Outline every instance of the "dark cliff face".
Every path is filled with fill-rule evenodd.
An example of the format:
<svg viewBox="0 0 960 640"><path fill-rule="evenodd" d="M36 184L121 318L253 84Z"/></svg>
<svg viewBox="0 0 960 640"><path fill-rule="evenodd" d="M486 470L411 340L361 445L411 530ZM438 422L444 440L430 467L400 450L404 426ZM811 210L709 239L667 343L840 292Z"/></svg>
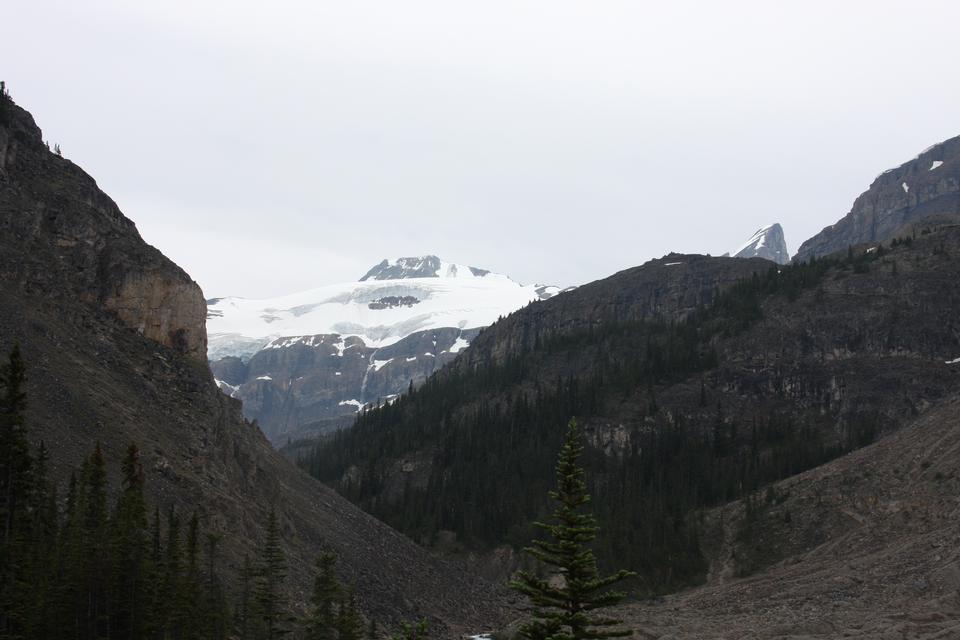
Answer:
<svg viewBox="0 0 960 640"><path fill-rule="evenodd" d="M398 533L364 513L294 467L272 448L261 432L242 419L240 403L219 392L204 359L204 303L198 287L168 259L142 241L132 224L78 167L46 150L30 115L12 106L12 116L0 126L0 351L5 354L19 340L28 370L28 435L32 445L43 439L52 453L51 470L60 487L99 441L115 484L124 450L133 441L141 449L149 499L162 510L174 505L181 513L197 513L205 529L223 535L222 571L235 580L245 556L255 554L271 509L277 510L289 572L286 587L294 608L306 610L314 559L323 547L339 554L338 570L356 587L363 612L385 623L426 617L440 633L477 629L504 617L498 590L431 556Z"/></svg>
<svg viewBox="0 0 960 640"><path fill-rule="evenodd" d="M256 422L275 445L282 445L288 441L319 436L332 429L347 425L363 407L389 401L413 386L417 386L452 359L479 333L479 329L460 330L453 327L417 332L390 346L378 348L368 347L359 337L324 334L280 339L256 353L246 364L233 356L211 363L211 368L222 389L232 397L242 400L245 415Z"/></svg>
<svg viewBox="0 0 960 640"><path fill-rule="evenodd" d="M199 286L182 270L139 237L134 224L124 216L113 201L98 188L94 180L73 163L50 152L30 114L9 103L0 132L0 219L3 233L0 254L0 276L25 291L41 293L54 298L78 298L106 310L147 337L202 362L206 353L205 304Z"/></svg>
<svg viewBox="0 0 960 640"><path fill-rule="evenodd" d="M681 319L699 307L709 305L720 290L756 272L762 272L774 265L763 259L712 258L700 255L670 254L662 258L569 291L545 301L534 303L484 330L454 366L464 369L491 363L499 363L534 346L538 335L542 337L577 333L608 323L660 318Z"/></svg>
<svg viewBox="0 0 960 640"><path fill-rule="evenodd" d="M937 144L923 152L916 158L878 176L866 191L857 198L850 212L843 218L803 243L794 257L795 262L847 250L849 246L890 240L898 235L910 232L909 226L926 219L939 221L960 221L960 135Z"/></svg>

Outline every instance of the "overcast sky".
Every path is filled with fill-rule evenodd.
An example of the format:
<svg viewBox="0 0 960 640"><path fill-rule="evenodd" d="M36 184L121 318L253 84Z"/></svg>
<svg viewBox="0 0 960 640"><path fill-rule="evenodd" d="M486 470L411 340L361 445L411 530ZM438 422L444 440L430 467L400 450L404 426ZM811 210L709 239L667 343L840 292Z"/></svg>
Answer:
<svg viewBox="0 0 960 640"><path fill-rule="evenodd" d="M960 1L721 2L407 1L113 2L14 0L4 4L0 72L16 101L33 113L47 138L98 180L149 241L188 270L208 295L263 297L357 278L385 256L427 254L502 272L524 283L582 284L671 251L721 254L737 246L765 222L782 222L791 252L805 239L845 215L856 196L883 170L907 161L929 145L960 133L957 37Z"/></svg>

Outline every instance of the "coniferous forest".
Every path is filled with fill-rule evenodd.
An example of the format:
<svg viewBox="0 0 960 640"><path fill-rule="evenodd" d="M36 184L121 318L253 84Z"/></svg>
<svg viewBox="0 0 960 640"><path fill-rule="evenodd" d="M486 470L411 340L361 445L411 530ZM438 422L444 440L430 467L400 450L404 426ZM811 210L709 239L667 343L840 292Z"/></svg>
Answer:
<svg viewBox="0 0 960 640"><path fill-rule="evenodd" d="M147 481L136 444L130 444L118 470L111 469L98 443L64 488L55 486L48 474L50 451L42 441L31 447L26 417L25 364L16 345L0 370L0 622L1 639L68 638L79 640L112 639L216 640L229 637L245 640L270 640L287 636L320 639L356 640L385 637L376 622L363 619L352 587L341 582L335 570L336 555L323 551L317 560L316 577L306 616L294 617L284 587L286 564L275 510L270 513L256 557L246 557L235 589L229 589L217 548L224 533L205 530L199 516L149 502L144 491ZM406 624L399 638L425 638L426 625ZM119 491L110 496L111 474L120 471Z"/></svg>
<svg viewBox="0 0 960 640"><path fill-rule="evenodd" d="M626 566L640 575L631 585L638 593L659 593L701 581L707 568L700 550L697 510L752 494L764 485L818 465L874 440L878 423L871 414L854 415L841 437L825 432L814 418L777 410L745 417L729 415L700 382L700 399L693 416L681 408L659 406L657 392L670 384L699 379L720 364L716 339L736 335L763 318L762 303L773 298L796 299L803 291L816 288L829 270L863 273L885 253L879 251L776 268L743 281L717 296L714 303L679 322L648 320L605 322L582 332L537 336L532 345L501 363L440 373L398 400L360 414L355 425L318 444L300 463L312 473L379 518L429 545L442 530L453 531L469 548L486 549L505 543L518 548L531 538L530 522L547 514L546 494L553 474L552 453L560 448L562 428L570 417L599 415L606 399L646 390L638 421L645 425L631 429L628 445L616 456L590 445L584 453L595 512L606 533L596 548L602 568ZM383 497L393 461L421 447L429 451L432 472L425 485L406 484L389 499ZM592 368L552 380L535 379L535 362L593 350L599 353Z"/></svg>

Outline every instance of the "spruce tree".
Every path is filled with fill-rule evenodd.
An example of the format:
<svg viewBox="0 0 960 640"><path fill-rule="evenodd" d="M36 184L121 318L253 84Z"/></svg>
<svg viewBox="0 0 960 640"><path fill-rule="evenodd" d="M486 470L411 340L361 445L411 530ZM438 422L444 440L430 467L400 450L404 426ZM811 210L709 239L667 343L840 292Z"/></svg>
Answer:
<svg viewBox="0 0 960 640"><path fill-rule="evenodd" d="M148 611L150 571L150 541L148 533L147 507L144 495L144 476L137 446L131 443L128 448L122 467L123 480L120 494L117 499L113 521L113 545L114 571L111 630L113 637L134 639L144 637L149 621Z"/></svg>
<svg viewBox="0 0 960 640"><path fill-rule="evenodd" d="M202 613L205 623L205 637L211 640L221 640L227 637L228 631L229 613L223 586L217 570L217 553L221 536L213 533L206 533L206 554L207 566L204 591Z"/></svg>
<svg viewBox="0 0 960 640"><path fill-rule="evenodd" d="M256 636L257 624L258 620L255 593L255 582L257 575L254 565L249 556L245 556L243 566L240 573L240 586L238 596L238 601L235 608L235 622L236 632L240 640L251 640Z"/></svg>
<svg viewBox="0 0 960 640"><path fill-rule="evenodd" d="M614 629L621 621L598 615L598 611L618 604L625 596L624 592L608 590L612 585L634 574L623 569L608 577L600 577L594 553L587 545L596 538L599 531L595 518L586 510L590 500L579 459L583 451L582 435L576 420L570 420L556 466L556 489L548 494L556 504L551 523L534 523L547 534L548 540L535 540L525 551L538 561L558 574L560 585L540 577L535 572L521 571L510 586L528 597L534 606L536 619L521 626L521 635L531 640L575 640L630 636L633 632L628 629Z"/></svg>
<svg viewBox="0 0 960 640"><path fill-rule="evenodd" d="M306 637L310 640L333 640L336 636L336 604L341 594L342 588L337 578L334 566L336 561L336 556L330 552L322 552L316 561L317 573L315 577L311 598L312 610L307 620L307 630Z"/></svg>
<svg viewBox="0 0 960 640"><path fill-rule="evenodd" d="M32 472L32 489L30 505L30 519L28 552L27 587L24 591L25 601L26 637L51 637L55 635L53 621L57 566L58 540L57 498L55 488L47 476L49 454L44 442L40 441Z"/></svg>
<svg viewBox="0 0 960 640"><path fill-rule="evenodd" d="M27 546L30 541L30 503L33 486L32 465L25 425L26 395L24 388L26 378L25 367L18 344L15 344L6 363L0 369L0 635L17 635L23 631L26 624L23 598L24 584L28 577Z"/></svg>
<svg viewBox="0 0 960 640"><path fill-rule="evenodd" d="M286 605L282 590L282 584L286 576L285 558L280 543L279 525L275 509L271 509L268 520L265 540L261 552L259 576L256 592L257 604L267 640L281 637L289 632L287 626Z"/></svg>
<svg viewBox="0 0 960 640"><path fill-rule="evenodd" d="M362 640L364 630L363 621L356 603L356 597L354 588L352 586L346 593L341 596L336 617L336 627L338 640Z"/></svg>
<svg viewBox="0 0 960 640"><path fill-rule="evenodd" d="M93 453L85 462L82 469L80 492L82 497L79 548L74 548L74 553L79 549L80 557L72 556L72 562L80 564L77 568L80 572L80 599L78 603L81 638L100 638L108 634L109 624L108 593L110 582L109 525L107 506L107 488L106 465L101 446L98 441Z"/></svg>

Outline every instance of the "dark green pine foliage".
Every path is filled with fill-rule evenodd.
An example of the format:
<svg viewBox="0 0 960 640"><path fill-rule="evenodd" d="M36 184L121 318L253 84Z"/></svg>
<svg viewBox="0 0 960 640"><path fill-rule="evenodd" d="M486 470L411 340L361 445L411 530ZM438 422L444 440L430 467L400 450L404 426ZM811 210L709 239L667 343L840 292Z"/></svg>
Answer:
<svg viewBox="0 0 960 640"><path fill-rule="evenodd" d="M393 402L360 414L354 426L323 440L301 461L304 467L370 513L414 538L433 542L442 531L451 531L469 548L486 550L505 544L520 548L532 538L530 520L550 512L546 493L553 485L555 454L562 442L562 425L572 416L602 416L632 405L637 420L628 427L622 455L610 456L588 444L583 459L595 515L607 535L594 547L601 568L625 567L639 573L629 588L648 594L661 593L703 581L708 566L700 550L697 511L746 496L766 484L814 467L868 441L881 423L867 412L849 419L864 424L840 442L832 417L774 400L747 416L727 410L716 416L717 400L709 381L724 356L724 338L738 333L763 317L763 306L777 298L793 299L820 286L827 274L877 259L874 251L848 260L826 259L770 269L716 294L712 306L701 308L682 321L611 316L587 327L543 332L524 337L513 356L468 370L446 370ZM414 451L431 452L425 483L408 483L395 493L391 484L395 462ZM692 401L676 406L661 393L674 385ZM554 367L566 372L551 381L540 374ZM587 363L567 371L565 361Z"/></svg>
<svg viewBox="0 0 960 640"><path fill-rule="evenodd" d="M548 494L556 506L550 523L535 523L548 534L548 540L536 540L525 550L557 576L557 580L541 577L534 572L520 571L510 586L528 597L535 607L536 619L521 626L521 635L532 640L574 640L632 636L632 630L613 628L622 622L597 613L619 603L626 596L624 592L610 590L611 586L631 576L631 572L621 570L607 577L600 577L595 556L589 545L600 531L595 519L586 509L590 499L579 460L583 451L582 436L576 420L570 420L556 467L556 489Z"/></svg>
<svg viewBox="0 0 960 640"><path fill-rule="evenodd" d="M218 570L218 553L219 543L223 537L218 534L206 533L206 572L204 588L202 617L204 623L202 637L212 640L220 640L227 637L230 631L230 615L224 585Z"/></svg>
<svg viewBox="0 0 960 640"><path fill-rule="evenodd" d="M426 620L422 620L417 623L411 623L405 622L401 623L401 633L391 636L391 640L426 640L428 637L428 626Z"/></svg>
<svg viewBox="0 0 960 640"><path fill-rule="evenodd" d="M30 539L31 459L25 424L26 397L24 386L26 378L24 365L19 346L15 344L8 360L0 369L0 456L0 637L17 637L27 626L24 597L24 585L30 577L26 552Z"/></svg>
<svg viewBox="0 0 960 640"><path fill-rule="evenodd" d="M144 476L137 446L132 444L128 448L122 467L123 478L121 492L117 500L113 521L113 569L112 600L114 613L111 623L113 636L132 639L145 637L149 624L149 586L152 576L146 500L144 496Z"/></svg>
<svg viewBox="0 0 960 640"><path fill-rule="evenodd" d="M311 640L335 640L337 636L337 604L342 592L342 588L335 571L336 556L330 552L322 552L316 560L317 573L315 577L311 597L312 610L306 621L306 639Z"/></svg>
<svg viewBox="0 0 960 640"><path fill-rule="evenodd" d="M259 616L263 625L262 637L268 640L284 636L289 632L285 598L282 591L282 585L286 575L286 563L280 543L279 523L275 510L271 509L268 520L265 540L261 552L259 572L255 594Z"/></svg>
<svg viewBox="0 0 960 640"><path fill-rule="evenodd" d="M162 537L160 511L155 507L152 526L147 526L149 510L144 492L145 479L136 445L128 448L122 464L120 490L109 509L107 462L99 442L78 473L71 475L63 513L59 513L56 489L47 476L50 454L45 443L40 442L35 457L30 455L25 418L25 369L19 348L15 347L0 370L0 565L0 640L43 638L71 638L75 640L194 639L222 640L229 634L226 600L216 568L216 543L209 542L204 559L199 517L191 518L184 541L176 511L169 509L166 541Z"/></svg>
<svg viewBox="0 0 960 640"><path fill-rule="evenodd" d="M236 632L240 640L251 640L257 636L258 624L259 620L255 592L257 573L250 556L245 556L243 565L240 572L240 581L235 611L234 623Z"/></svg>
<svg viewBox="0 0 960 640"><path fill-rule="evenodd" d="M84 589L81 593L82 599L78 604L84 619L82 635L88 638L103 638L108 636L109 628L108 590L110 573L107 498L107 483L106 464L99 441L84 467L83 480L86 495L84 505L81 546L83 554Z"/></svg>
<svg viewBox="0 0 960 640"><path fill-rule="evenodd" d="M364 624L357 605L355 590L351 587L346 593L341 596L336 617L336 628L338 640L363 640Z"/></svg>
<svg viewBox="0 0 960 640"><path fill-rule="evenodd" d="M160 581L161 587L158 606L161 629L165 629L171 636L180 637L183 625L180 592L183 562L180 532L180 522L175 510L171 505L167 513L167 529L166 544L164 549Z"/></svg>
<svg viewBox="0 0 960 640"><path fill-rule="evenodd" d="M55 636L53 599L56 593L57 579L57 559L58 527L57 496L55 488L47 477L49 454L44 442L40 441L33 469L30 508L30 542L26 545L27 561L28 588L24 590L24 611L26 619L25 637L51 637Z"/></svg>

